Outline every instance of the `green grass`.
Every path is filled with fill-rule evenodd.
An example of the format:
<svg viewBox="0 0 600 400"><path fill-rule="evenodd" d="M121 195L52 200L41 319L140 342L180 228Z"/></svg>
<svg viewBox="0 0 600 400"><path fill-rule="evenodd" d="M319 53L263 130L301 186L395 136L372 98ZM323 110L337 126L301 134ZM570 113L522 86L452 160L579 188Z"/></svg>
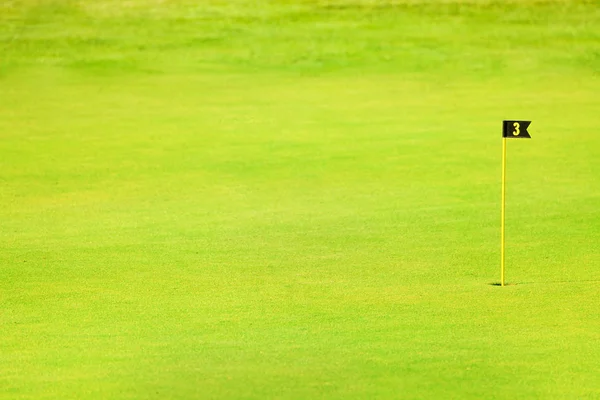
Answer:
<svg viewBox="0 0 600 400"><path fill-rule="evenodd" d="M593 1L438 2L308 1L34 1L16 0L0 6L0 399L368 398L579 399L599 398L600 282L600 140L598 118L600 107L600 7ZM499 281L499 257L501 120L513 118L530 119L532 140L508 142L507 279L511 285L501 288L489 284Z"/></svg>

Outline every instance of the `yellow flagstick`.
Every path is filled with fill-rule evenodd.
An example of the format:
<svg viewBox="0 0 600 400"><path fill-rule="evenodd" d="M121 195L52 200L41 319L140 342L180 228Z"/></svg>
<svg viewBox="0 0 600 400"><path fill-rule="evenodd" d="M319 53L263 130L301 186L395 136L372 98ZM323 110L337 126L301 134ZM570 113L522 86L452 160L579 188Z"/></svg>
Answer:
<svg viewBox="0 0 600 400"><path fill-rule="evenodd" d="M502 142L503 142L502 149L502 174L501 215L501 286L505 286L505 203L506 181L506 139L507 138L503 137Z"/></svg>

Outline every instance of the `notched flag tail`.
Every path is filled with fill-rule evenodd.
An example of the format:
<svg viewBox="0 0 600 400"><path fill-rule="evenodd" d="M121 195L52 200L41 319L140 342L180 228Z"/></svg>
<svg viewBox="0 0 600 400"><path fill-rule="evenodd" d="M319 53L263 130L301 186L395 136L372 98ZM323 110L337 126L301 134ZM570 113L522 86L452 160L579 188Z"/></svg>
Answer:
<svg viewBox="0 0 600 400"><path fill-rule="evenodd" d="M503 120L503 138L532 138L527 130L532 121L507 120Z"/></svg>

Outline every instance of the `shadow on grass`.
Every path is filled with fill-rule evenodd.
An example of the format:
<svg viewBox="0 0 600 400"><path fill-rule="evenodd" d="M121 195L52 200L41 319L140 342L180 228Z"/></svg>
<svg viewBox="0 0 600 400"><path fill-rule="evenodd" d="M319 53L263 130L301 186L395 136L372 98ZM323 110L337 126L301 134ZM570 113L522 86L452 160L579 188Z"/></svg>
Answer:
<svg viewBox="0 0 600 400"><path fill-rule="evenodd" d="M505 286L527 285L542 284L566 284L573 283L577 284L594 283L600 283L600 280L596 279L592 279L590 280L573 280L551 281L545 281L529 282L509 283L505 283L504 287ZM487 285L493 286L497 286L501 287L502 286L500 282L492 282Z"/></svg>

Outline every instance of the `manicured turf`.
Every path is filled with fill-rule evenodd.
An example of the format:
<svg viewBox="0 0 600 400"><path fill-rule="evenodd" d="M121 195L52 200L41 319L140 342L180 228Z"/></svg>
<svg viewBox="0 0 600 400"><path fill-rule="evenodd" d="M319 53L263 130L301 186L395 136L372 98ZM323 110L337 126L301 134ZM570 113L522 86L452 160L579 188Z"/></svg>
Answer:
<svg viewBox="0 0 600 400"><path fill-rule="evenodd" d="M205 2L20 0L0 6L0 399L376 398L579 399L600 397L600 295L600 8L596 2L409 2L335 1ZM504 289L491 284L499 281L501 120L530 118L532 139L508 142L507 243L507 282Z"/></svg>

